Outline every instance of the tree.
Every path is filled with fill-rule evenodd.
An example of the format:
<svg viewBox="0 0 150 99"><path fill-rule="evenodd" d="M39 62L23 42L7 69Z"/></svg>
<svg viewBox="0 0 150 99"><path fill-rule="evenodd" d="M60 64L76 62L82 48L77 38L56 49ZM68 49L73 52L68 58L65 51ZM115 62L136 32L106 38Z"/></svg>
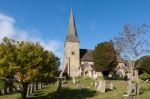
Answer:
<svg viewBox="0 0 150 99"><path fill-rule="evenodd" d="M118 36L114 38L114 46L117 52L121 55L124 60L132 61L133 65L130 67L134 68L138 67L138 63L136 67L135 64L136 59L137 59L142 56L145 55L145 54L150 52L150 43L147 38L148 30L149 26L145 24L138 26L130 25L128 24L124 26L124 28L123 32L120 32Z"/></svg>
<svg viewBox="0 0 150 99"><path fill-rule="evenodd" d="M22 93L22 99L26 99L27 87L31 82L37 82L35 81L39 78L43 78L43 74L45 78L49 76L49 74L51 78L55 77L55 72L57 71L59 64L59 58L55 56L52 52L49 52L43 49L43 47L38 43L34 43L26 41L17 41L5 38L1 44L0 45L0 69L1 77L5 77L5 79L14 79L10 81L21 83L20 84L22 88L21 95Z"/></svg>
<svg viewBox="0 0 150 99"><path fill-rule="evenodd" d="M16 58L16 50L15 41L10 39L4 38L2 43L0 45L0 73L1 79L5 82L5 86L10 86L11 88L12 89L14 77L13 78L14 71L17 67L14 62L14 61Z"/></svg>
<svg viewBox="0 0 150 99"><path fill-rule="evenodd" d="M116 64L116 53L114 49L112 41L108 42L106 42L100 43L96 46L93 54L94 60L94 66L93 66L96 71L100 71L103 72L112 70Z"/></svg>
<svg viewBox="0 0 150 99"><path fill-rule="evenodd" d="M136 64L137 62L141 65L138 67L138 71L139 69L141 73L147 72L146 73L150 74L150 56L145 56L141 57L138 61L137 59Z"/></svg>
<svg viewBox="0 0 150 99"><path fill-rule="evenodd" d="M150 43L147 38L148 36L148 30L149 26L145 24L139 26L135 26L131 25L127 24L129 25L125 25L123 32L119 33L119 34L114 40L115 49L120 53L118 54L122 56L124 60L127 60L128 68L128 74L127 72L128 78L128 95L130 95L132 91L132 87L130 86L134 83L132 82L136 83L136 87L137 85L135 92L137 94L139 94L139 90L140 86L139 88L138 73L136 69L141 65L139 63L135 64L136 59L137 59L142 56L150 52Z"/></svg>

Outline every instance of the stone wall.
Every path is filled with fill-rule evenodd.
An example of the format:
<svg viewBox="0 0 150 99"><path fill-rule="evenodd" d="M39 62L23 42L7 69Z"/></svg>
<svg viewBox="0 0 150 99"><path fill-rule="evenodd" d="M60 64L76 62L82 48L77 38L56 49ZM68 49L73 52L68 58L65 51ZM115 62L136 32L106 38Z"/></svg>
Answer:
<svg viewBox="0 0 150 99"><path fill-rule="evenodd" d="M79 76L80 74L80 69L79 71L80 63L80 51L79 53L80 49L79 51L80 47L79 49L79 43L77 42L65 42L64 57L64 67L67 63L69 68L68 67L68 71L70 76Z"/></svg>

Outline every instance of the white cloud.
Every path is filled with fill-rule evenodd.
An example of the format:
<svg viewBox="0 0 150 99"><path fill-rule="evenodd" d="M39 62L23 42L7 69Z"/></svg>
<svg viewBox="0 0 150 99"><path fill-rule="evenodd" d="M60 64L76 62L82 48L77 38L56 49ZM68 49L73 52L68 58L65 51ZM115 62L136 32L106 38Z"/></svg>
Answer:
<svg viewBox="0 0 150 99"><path fill-rule="evenodd" d="M8 16L4 16L6 15L0 13L0 35L1 33L0 38L1 39L6 36L8 37L12 37L10 36L14 35L15 31L14 32L14 27L13 27L15 22L16 21L12 18Z"/></svg>
<svg viewBox="0 0 150 99"><path fill-rule="evenodd" d="M5 37L11 38L19 40L27 40L27 34L28 36L27 31L23 30L20 30L15 27L15 19L11 17L4 14L0 13L0 40L1 40Z"/></svg>
<svg viewBox="0 0 150 99"><path fill-rule="evenodd" d="M54 52L56 55L62 59L63 55L61 49L62 45L61 42L60 42L57 40L52 40L46 41L39 37L38 37L33 33L25 30L19 29L15 26L15 24L16 20L13 18L4 14L0 13L0 41L5 37L6 37L18 40L28 40L36 42L40 42L43 47L47 50ZM32 33L32 37L31 35Z"/></svg>

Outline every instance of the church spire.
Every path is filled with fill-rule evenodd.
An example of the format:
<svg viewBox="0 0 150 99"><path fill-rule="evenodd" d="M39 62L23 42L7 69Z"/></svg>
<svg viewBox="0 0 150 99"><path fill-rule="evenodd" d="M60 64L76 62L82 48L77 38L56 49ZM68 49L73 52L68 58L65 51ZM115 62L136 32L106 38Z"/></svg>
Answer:
<svg viewBox="0 0 150 99"><path fill-rule="evenodd" d="M70 20L69 21L68 31L66 39L66 41L71 42L79 42L77 33L75 23L73 11L71 8Z"/></svg>

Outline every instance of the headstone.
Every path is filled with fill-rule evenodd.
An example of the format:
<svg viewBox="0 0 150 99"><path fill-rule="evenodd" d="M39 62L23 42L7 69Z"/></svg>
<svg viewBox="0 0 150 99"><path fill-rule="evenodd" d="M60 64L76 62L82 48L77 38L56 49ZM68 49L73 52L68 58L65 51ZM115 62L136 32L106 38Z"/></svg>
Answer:
<svg viewBox="0 0 150 99"><path fill-rule="evenodd" d="M58 78L57 81L57 91L59 92L61 88L62 83L62 79L60 78Z"/></svg>
<svg viewBox="0 0 150 99"><path fill-rule="evenodd" d="M134 81L135 79L138 83L138 77L139 79L138 74L138 70L134 70L134 79L135 77Z"/></svg>
<svg viewBox="0 0 150 99"><path fill-rule="evenodd" d="M76 84L76 81L74 77L73 78L73 83Z"/></svg>
<svg viewBox="0 0 150 99"><path fill-rule="evenodd" d="M77 81L76 84L77 89L80 90L81 90L81 86L79 81Z"/></svg>
<svg viewBox="0 0 150 99"><path fill-rule="evenodd" d="M35 93L36 89L36 83L33 84L34 89L33 89Z"/></svg>
<svg viewBox="0 0 150 99"><path fill-rule="evenodd" d="M113 90L114 89L113 84L114 83L110 83L110 90Z"/></svg>
<svg viewBox="0 0 150 99"><path fill-rule="evenodd" d="M38 89L41 89L41 84L42 83L38 82Z"/></svg>
<svg viewBox="0 0 150 99"><path fill-rule="evenodd" d="M10 92L10 88L8 86L6 89L6 93L9 93Z"/></svg>
<svg viewBox="0 0 150 99"><path fill-rule="evenodd" d="M29 84L27 88L27 92L26 96L28 97L30 93L30 86Z"/></svg>
<svg viewBox="0 0 150 99"><path fill-rule="evenodd" d="M102 82L101 85L101 90L99 91L104 92L105 92L105 86L106 88L105 81L105 80L100 81Z"/></svg>
<svg viewBox="0 0 150 99"><path fill-rule="evenodd" d="M96 88L98 88L96 89L101 91L99 92L105 92L105 86L106 88L105 81L106 80L100 80Z"/></svg>
<svg viewBox="0 0 150 99"><path fill-rule="evenodd" d="M95 86L97 90L98 84L98 82L95 82Z"/></svg>
<svg viewBox="0 0 150 99"><path fill-rule="evenodd" d="M13 92L16 91L15 87L14 89L13 87Z"/></svg>
<svg viewBox="0 0 150 99"><path fill-rule="evenodd" d="M140 91L140 86L141 85L137 84L136 89L136 95L139 95Z"/></svg>
<svg viewBox="0 0 150 99"><path fill-rule="evenodd" d="M148 83L149 81L149 79L146 79L145 83Z"/></svg>
<svg viewBox="0 0 150 99"><path fill-rule="evenodd" d="M129 96L131 94L132 90L132 85L133 87L132 82L130 78L127 82L128 83L127 90L127 95Z"/></svg>
<svg viewBox="0 0 150 99"><path fill-rule="evenodd" d="M1 90L1 94L4 95L5 93L5 91L3 87Z"/></svg>
<svg viewBox="0 0 150 99"><path fill-rule="evenodd" d="M30 96L33 92L33 83L31 83L30 86Z"/></svg>
<svg viewBox="0 0 150 99"><path fill-rule="evenodd" d="M42 81L41 83L41 88L45 87L44 86L44 83Z"/></svg>

